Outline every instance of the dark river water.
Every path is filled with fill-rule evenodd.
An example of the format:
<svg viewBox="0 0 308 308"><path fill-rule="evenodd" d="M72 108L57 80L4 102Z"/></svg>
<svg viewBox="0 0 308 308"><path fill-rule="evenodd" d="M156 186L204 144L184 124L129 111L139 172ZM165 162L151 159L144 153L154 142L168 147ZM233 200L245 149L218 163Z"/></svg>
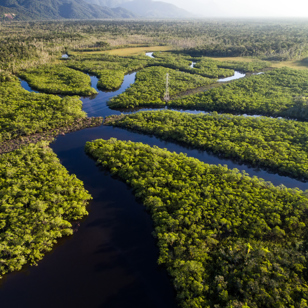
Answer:
<svg viewBox="0 0 308 308"><path fill-rule="evenodd" d="M238 169L272 182L276 185L283 184L288 187L298 187L303 190L307 189L307 184L293 179L232 162L204 152L183 147L174 143L163 141L157 138L135 133L118 128L101 126L99 127L86 129L59 137L51 146L65 167L83 181L86 188L94 198L88 209L90 215L81 221L78 231L72 236L60 240L51 253L47 254L37 267L26 267L21 271L6 275L0 285L0 293L1 307L24 308L70 307L139 308L169 308L176 307L175 294L165 269L157 266L158 250L155 241L151 234L153 227L150 217L142 205L136 201L132 192L125 183L111 177L109 173L98 168L93 160L84 153L85 142L101 138L108 139L112 137L122 140L130 140L158 146L178 153L183 152L210 164L225 164L232 168ZM121 88L114 92L100 92L94 97L82 98L84 110L91 116L104 116L121 113L109 109L106 103L112 97L121 93L135 81L135 73L126 75ZM97 78L91 77L92 85L96 88ZM30 90L24 81L23 87Z"/></svg>

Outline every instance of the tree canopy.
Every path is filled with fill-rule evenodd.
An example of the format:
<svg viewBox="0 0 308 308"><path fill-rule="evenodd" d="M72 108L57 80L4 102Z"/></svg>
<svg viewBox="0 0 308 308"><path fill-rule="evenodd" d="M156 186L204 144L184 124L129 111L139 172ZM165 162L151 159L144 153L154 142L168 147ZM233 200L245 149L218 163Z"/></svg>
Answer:
<svg viewBox="0 0 308 308"><path fill-rule="evenodd" d="M269 116L294 118L307 121L308 117L307 99L308 93L308 71L304 70L298 70L287 68L281 68L258 75L252 76L248 78L237 80L217 88L212 89L206 92L189 96L169 102L169 106L174 107L179 107L187 109L197 109L209 111L257 114Z"/></svg>
<svg viewBox="0 0 308 308"><path fill-rule="evenodd" d="M308 298L307 275L307 218L308 200L307 193L296 189L288 189L283 186L276 187L270 183L256 177L251 178L235 169L231 170L224 166L209 165L182 154L171 153L166 150L138 143L119 141L112 138L108 141L101 139L86 143L86 152L97 160L98 164L109 170L114 175L119 177L132 187L137 198L141 199L152 215L160 252L158 263L166 266L172 278L181 307L248 307L252 308L265 307L306 307Z"/></svg>
<svg viewBox="0 0 308 308"><path fill-rule="evenodd" d="M19 76L27 81L32 88L46 93L66 95L90 95L97 94L97 91L91 87L91 81L90 77L83 73L69 68L63 65L46 65L26 70L20 73Z"/></svg>
<svg viewBox="0 0 308 308"><path fill-rule="evenodd" d="M12 75L7 73L0 73L0 142L22 136L45 131L56 128L67 126L86 117L86 113L82 111L82 103L77 96L67 96L62 98L56 95L44 94L39 94L27 91L22 88L19 79Z"/></svg>
<svg viewBox="0 0 308 308"><path fill-rule="evenodd" d="M82 182L73 175L69 175L68 171L61 165L58 159L45 141L35 145L31 144L20 149L0 156L0 277L9 272L21 269L23 265L28 263L33 265L43 258L44 254L52 249L58 238L73 234L71 221L79 219L87 215L86 206L91 197L85 189Z"/></svg>
<svg viewBox="0 0 308 308"><path fill-rule="evenodd" d="M150 67L142 70L137 73L135 83L123 93L113 98L108 102L108 106L112 108L131 108L141 106L158 106L165 105L164 96L166 88L166 74L169 74L170 96L174 95L186 90L206 85L213 83L213 80L200 76L182 72L162 67Z"/></svg>
<svg viewBox="0 0 308 308"><path fill-rule="evenodd" d="M205 114L188 114L175 111L164 110L162 111L146 111L128 115L119 118L119 120L111 121L110 124L140 132L154 135L162 138L176 141L189 146L204 150L208 150L218 155L248 163L255 166L265 167L273 172L277 172L308 181L308 123L290 120L261 117L255 117L235 116L228 114L217 115L217 113Z"/></svg>

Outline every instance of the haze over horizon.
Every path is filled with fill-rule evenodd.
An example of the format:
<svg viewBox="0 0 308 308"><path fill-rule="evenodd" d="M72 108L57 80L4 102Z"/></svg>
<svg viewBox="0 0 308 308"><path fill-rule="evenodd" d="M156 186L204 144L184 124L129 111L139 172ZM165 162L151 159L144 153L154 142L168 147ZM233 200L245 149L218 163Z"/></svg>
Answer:
<svg viewBox="0 0 308 308"><path fill-rule="evenodd" d="M308 18L308 1L296 0L291 1L283 0L260 0L256 1L250 0L177 0L158 0L161 1L168 2L195 14L206 17L295 17Z"/></svg>

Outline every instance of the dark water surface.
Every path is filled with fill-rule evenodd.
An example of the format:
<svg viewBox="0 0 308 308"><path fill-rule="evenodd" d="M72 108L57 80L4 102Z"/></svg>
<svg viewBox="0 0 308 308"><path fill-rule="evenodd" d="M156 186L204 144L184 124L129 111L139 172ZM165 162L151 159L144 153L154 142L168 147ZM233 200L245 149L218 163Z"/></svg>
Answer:
<svg viewBox="0 0 308 308"><path fill-rule="evenodd" d="M151 219L140 203L136 202L135 197L124 183L111 177L107 172L100 171L93 160L86 156L84 152L84 145L93 129L80 131L76 136L68 135L58 140L53 147L63 165L85 183L85 187L93 197L89 210L90 215L80 223L80 228L71 238L61 240L59 245L39 263L39 267L28 267L21 272L7 275L0 289L0 298L6 307L125 307L176 307L173 290L165 270L159 269L157 265L158 251L154 239L151 234L153 230ZM74 138L65 139L69 136Z"/></svg>
<svg viewBox="0 0 308 308"><path fill-rule="evenodd" d="M272 182L276 185L283 184L289 187L307 188L307 184L299 181L235 163L204 152L187 148L149 136L135 133L118 128L101 126L72 133L59 137L51 146L65 167L83 181L93 198L89 208L89 216L82 221L78 230L73 236L62 239L52 252L46 255L37 267L25 267L22 271L6 275L0 286L0 299L3 307L30 307L37 308L60 307L149 308L176 307L173 289L165 269L157 267L158 249L151 233L153 229L151 218L140 203L136 201L132 192L125 183L111 177L109 173L101 170L96 166L94 161L84 153L85 142L101 138L108 139L112 137L159 146L172 151L183 152L204 162L212 164L226 164L231 168L237 168ZM121 93L135 81L135 73L126 76L121 88L114 92L101 92L95 97L82 99L84 108L89 116L103 116L121 113L109 109L106 103L112 97ZM97 78L92 77L92 86L96 87Z"/></svg>

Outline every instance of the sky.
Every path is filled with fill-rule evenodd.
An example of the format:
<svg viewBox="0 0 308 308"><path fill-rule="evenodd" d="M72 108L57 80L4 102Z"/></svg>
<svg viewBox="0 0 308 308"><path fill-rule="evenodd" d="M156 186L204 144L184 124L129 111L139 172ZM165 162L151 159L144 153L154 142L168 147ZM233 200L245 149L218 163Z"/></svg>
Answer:
<svg viewBox="0 0 308 308"><path fill-rule="evenodd" d="M308 18L308 0L159 0L166 2L171 3L190 12L207 17L304 17Z"/></svg>

